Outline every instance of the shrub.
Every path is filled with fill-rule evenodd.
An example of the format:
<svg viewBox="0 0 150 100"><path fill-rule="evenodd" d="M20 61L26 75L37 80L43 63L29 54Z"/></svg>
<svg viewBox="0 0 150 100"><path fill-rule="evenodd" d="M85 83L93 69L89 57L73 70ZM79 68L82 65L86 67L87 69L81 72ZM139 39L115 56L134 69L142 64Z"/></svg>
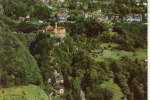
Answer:
<svg viewBox="0 0 150 100"><path fill-rule="evenodd" d="M2 93L4 93L4 90L2 90Z"/></svg>
<svg viewBox="0 0 150 100"><path fill-rule="evenodd" d="M22 94L25 95L25 93L26 92L22 91Z"/></svg>
<svg viewBox="0 0 150 100"><path fill-rule="evenodd" d="M111 48L111 45L108 45L108 48Z"/></svg>
<svg viewBox="0 0 150 100"><path fill-rule="evenodd" d="M133 53L133 56L136 56L136 53Z"/></svg>

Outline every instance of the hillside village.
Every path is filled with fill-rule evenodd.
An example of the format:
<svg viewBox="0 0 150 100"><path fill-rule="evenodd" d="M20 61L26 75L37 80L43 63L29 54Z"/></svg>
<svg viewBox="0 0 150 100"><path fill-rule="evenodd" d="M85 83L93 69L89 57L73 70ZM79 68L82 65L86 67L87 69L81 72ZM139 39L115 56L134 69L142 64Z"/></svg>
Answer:
<svg viewBox="0 0 150 100"><path fill-rule="evenodd" d="M31 95L30 100L33 95L33 99L37 95L41 96L41 98L35 100L47 99L54 100L147 100L147 24L148 16L147 12L148 0L39 0L35 1L25 0L8 0L4 1L0 1L0 32L1 36L0 38L2 49L0 49L0 56L2 56L0 62L5 62L0 64L0 92L1 90L0 96L6 99L15 98L13 92L9 94L6 88L10 88L12 92L14 87L18 87L16 91L22 91L16 100L25 100L29 98L26 92L24 93L26 87L31 84L36 85L31 87L43 92ZM6 96L7 93L10 96Z"/></svg>

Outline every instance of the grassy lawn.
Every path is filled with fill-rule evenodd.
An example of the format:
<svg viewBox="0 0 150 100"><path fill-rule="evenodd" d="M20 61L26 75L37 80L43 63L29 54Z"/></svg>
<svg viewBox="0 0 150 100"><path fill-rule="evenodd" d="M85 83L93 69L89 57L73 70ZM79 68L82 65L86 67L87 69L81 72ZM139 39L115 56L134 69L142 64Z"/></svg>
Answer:
<svg viewBox="0 0 150 100"><path fill-rule="evenodd" d="M123 94L120 87L115 83L114 83L112 78L110 78L109 81L106 81L103 83L101 85L102 88L105 88L111 91L114 95L112 100L127 100L125 99L121 99L122 96L123 98Z"/></svg>
<svg viewBox="0 0 150 100"><path fill-rule="evenodd" d="M125 56L127 56L129 59L134 60L137 58L139 60L143 60L147 59L147 50L142 49L138 49L134 51L136 52L121 50L112 50L110 49L118 46L119 46L118 44L114 43L102 43L101 45L100 43L100 48L104 49L102 50L104 51L100 53L96 53L100 50L92 50L92 53L91 54L95 56L90 56L93 58L97 61L104 61L104 60L109 58L113 59L118 60L122 57Z"/></svg>
<svg viewBox="0 0 150 100"><path fill-rule="evenodd" d="M106 58L110 58L118 60L119 59L124 56L127 56L129 59L134 60L137 58L138 60L142 60L147 59L147 51L145 50L140 49L138 50L134 51L136 52L121 50L112 50L114 51L108 50L104 50L103 52L103 56L102 57Z"/></svg>
<svg viewBox="0 0 150 100"><path fill-rule="evenodd" d="M109 58L113 59L118 60L122 57L125 56L127 56L129 59L134 60L137 58L139 60L143 60L147 59L147 51L142 49L139 49L135 51L136 52L121 50L104 50L101 56L95 57L93 58L97 61L104 61L104 60Z"/></svg>
<svg viewBox="0 0 150 100"><path fill-rule="evenodd" d="M13 87L4 89L5 88L0 89L0 100L49 100L49 99L47 95L42 89L37 86L33 85L29 85L29 86Z"/></svg>

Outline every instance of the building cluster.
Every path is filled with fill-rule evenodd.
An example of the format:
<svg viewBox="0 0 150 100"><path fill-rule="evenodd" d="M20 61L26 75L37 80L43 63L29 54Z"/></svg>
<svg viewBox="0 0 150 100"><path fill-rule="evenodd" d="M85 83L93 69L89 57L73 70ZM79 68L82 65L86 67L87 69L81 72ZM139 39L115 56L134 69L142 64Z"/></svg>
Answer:
<svg viewBox="0 0 150 100"><path fill-rule="evenodd" d="M64 89L62 85L64 83L64 79L62 75L55 70L54 71L55 83L55 87L54 85L53 89L56 94L63 94L64 93ZM50 82L52 81L50 77L48 80L48 83L52 83Z"/></svg>

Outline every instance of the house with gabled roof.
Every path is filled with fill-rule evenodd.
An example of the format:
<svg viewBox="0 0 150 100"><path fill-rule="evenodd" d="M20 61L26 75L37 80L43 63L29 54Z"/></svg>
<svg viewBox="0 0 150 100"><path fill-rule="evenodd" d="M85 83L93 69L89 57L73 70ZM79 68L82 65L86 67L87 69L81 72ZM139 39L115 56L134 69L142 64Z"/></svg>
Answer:
<svg viewBox="0 0 150 100"><path fill-rule="evenodd" d="M64 88L62 86L58 85L54 87L54 89L55 93L62 94L64 93Z"/></svg>
<svg viewBox="0 0 150 100"><path fill-rule="evenodd" d="M56 78L56 83L59 84L61 83L62 85L64 83L64 79L62 75L58 75Z"/></svg>
<svg viewBox="0 0 150 100"><path fill-rule="evenodd" d="M67 12L58 12L56 15L58 21L61 22L66 22L67 20L68 15Z"/></svg>

